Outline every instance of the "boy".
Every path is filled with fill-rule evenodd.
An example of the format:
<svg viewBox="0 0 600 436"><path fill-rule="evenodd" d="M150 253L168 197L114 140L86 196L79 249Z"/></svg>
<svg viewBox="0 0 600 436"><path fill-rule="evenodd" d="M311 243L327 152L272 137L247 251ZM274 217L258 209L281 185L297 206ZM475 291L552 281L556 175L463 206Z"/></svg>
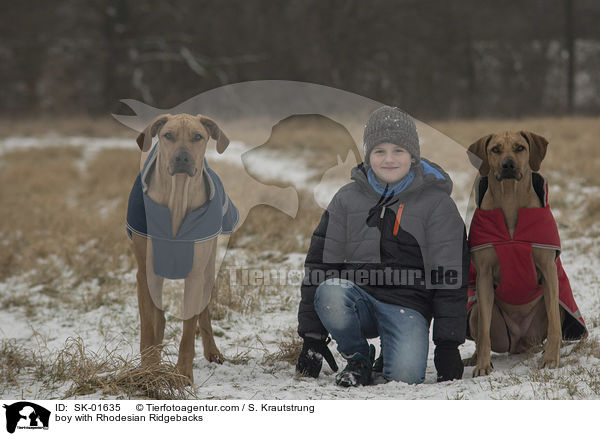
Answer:
<svg viewBox="0 0 600 436"><path fill-rule="evenodd" d="M304 343L297 365L297 372L318 378L324 356L335 372L337 366L327 346L330 333L348 364L335 378L339 386L371 385L373 371L383 372L384 379L415 383L424 382L429 342L429 323L434 318L435 364L439 381L462 378L463 366L458 347L464 341L466 329L467 276L469 261L464 224L450 195L453 183L441 167L421 157L418 135L414 121L408 114L396 108L383 106L371 114L364 131L364 161L351 171L353 181L340 189L330 203L313 235L305 263L305 276L301 289L298 331ZM374 347L366 339L378 337L381 342L381 356L374 362Z"/></svg>

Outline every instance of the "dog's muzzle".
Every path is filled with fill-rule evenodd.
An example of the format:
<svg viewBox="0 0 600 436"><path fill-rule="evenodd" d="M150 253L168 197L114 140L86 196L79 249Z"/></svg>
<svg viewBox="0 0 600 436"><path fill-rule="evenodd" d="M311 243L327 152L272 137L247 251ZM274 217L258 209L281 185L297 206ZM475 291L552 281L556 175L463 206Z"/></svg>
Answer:
<svg viewBox="0 0 600 436"><path fill-rule="evenodd" d="M195 176L197 172L197 168L195 167L194 160L190 154L190 153L183 149L177 151L173 157L171 164L168 168L169 173L171 176L177 174L187 174L191 177Z"/></svg>
<svg viewBox="0 0 600 436"><path fill-rule="evenodd" d="M515 179L518 181L522 180L523 175L516 166L515 161L511 158L506 158L502 163L500 174L499 176L496 176L497 182L505 179Z"/></svg>

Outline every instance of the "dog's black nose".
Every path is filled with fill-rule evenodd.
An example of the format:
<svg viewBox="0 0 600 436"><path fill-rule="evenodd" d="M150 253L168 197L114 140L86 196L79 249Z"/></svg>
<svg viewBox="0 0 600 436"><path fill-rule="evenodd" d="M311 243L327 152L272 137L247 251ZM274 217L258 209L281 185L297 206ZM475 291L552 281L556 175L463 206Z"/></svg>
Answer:
<svg viewBox="0 0 600 436"><path fill-rule="evenodd" d="M506 158L502 163L502 169L505 170L515 170L515 163L513 159L511 158Z"/></svg>
<svg viewBox="0 0 600 436"><path fill-rule="evenodd" d="M195 166L194 160L192 156L189 152L182 148L176 152L172 158L171 162L169 166L169 171L170 175L185 173L191 176L194 176L197 170Z"/></svg>
<svg viewBox="0 0 600 436"><path fill-rule="evenodd" d="M183 164L183 165L187 164L192 161L192 158L190 154L185 150L181 150L177 151L174 157L174 162L177 164Z"/></svg>

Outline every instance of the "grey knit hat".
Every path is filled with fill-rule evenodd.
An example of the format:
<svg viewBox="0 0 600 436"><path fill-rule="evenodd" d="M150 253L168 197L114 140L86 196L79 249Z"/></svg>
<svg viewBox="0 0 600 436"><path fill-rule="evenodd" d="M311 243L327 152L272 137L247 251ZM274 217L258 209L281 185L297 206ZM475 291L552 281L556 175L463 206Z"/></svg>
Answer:
<svg viewBox="0 0 600 436"><path fill-rule="evenodd" d="M365 127L363 140L364 148L364 158L366 165L370 164L369 156L374 147L382 143L388 142L398 145L407 150L416 161L420 162L420 150L418 134L414 120L409 114L395 107L384 106L372 112Z"/></svg>

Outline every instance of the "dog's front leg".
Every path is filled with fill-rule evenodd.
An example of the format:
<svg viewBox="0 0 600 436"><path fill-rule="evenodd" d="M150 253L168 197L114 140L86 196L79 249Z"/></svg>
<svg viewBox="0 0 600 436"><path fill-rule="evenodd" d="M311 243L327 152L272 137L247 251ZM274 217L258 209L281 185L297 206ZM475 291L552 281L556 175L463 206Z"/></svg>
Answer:
<svg viewBox="0 0 600 436"><path fill-rule="evenodd" d="M478 268L475 263L477 271L476 286L478 317L477 322L476 356L476 364L473 373L473 377L487 375L492 372L491 357L491 336L490 331L494 301L493 274L492 266L486 263L482 263Z"/></svg>
<svg viewBox="0 0 600 436"><path fill-rule="evenodd" d="M197 315L183 321L183 332L179 348L179 352L177 366L179 373L189 378L190 382L193 383L193 361L195 354L195 331L198 320L198 316Z"/></svg>
<svg viewBox="0 0 600 436"><path fill-rule="evenodd" d="M218 349L214 339L214 335L212 330L210 310L208 305L199 316L199 325L198 325L202 339L204 355L207 360L211 362L223 363L225 359Z"/></svg>
<svg viewBox="0 0 600 436"><path fill-rule="evenodd" d="M545 345L540 367L545 368L556 368L559 366L560 354L560 349L562 338L560 312L558 279L554 251L534 248L533 251L535 263L542 277L543 297L548 321L547 334L547 340Z"/></svg>
<svg viewBox="0 0 600 436"><path fill-rule="evenodd" d="M140 316L140 349L142 365L154 365L159 363L161 359L161 347L163 336L165 320L164 319L164 312L157 308L152 298L150 290L150 281L152 281L152 286L162 288L162 283L154 281L154 277L149 278L148 269L152 264L148 262L148 256L152 256L151 249L151 244L149 240L134 233L132 237L132 248L138 265L138 269L136 277L137 281L137 287L138 305Z"/></svg>
<svg viewBox="0 0 600 436"><path fill-rule="evenodd" d="M162 345L164 335L165 321L164 311L160 310L154 303L150 295L148 288L146 273L138 271L138 303L140 315L140 323L141 327L140 338L140 348L142 364L151 366L160 363L161 359Z"/></svg>

